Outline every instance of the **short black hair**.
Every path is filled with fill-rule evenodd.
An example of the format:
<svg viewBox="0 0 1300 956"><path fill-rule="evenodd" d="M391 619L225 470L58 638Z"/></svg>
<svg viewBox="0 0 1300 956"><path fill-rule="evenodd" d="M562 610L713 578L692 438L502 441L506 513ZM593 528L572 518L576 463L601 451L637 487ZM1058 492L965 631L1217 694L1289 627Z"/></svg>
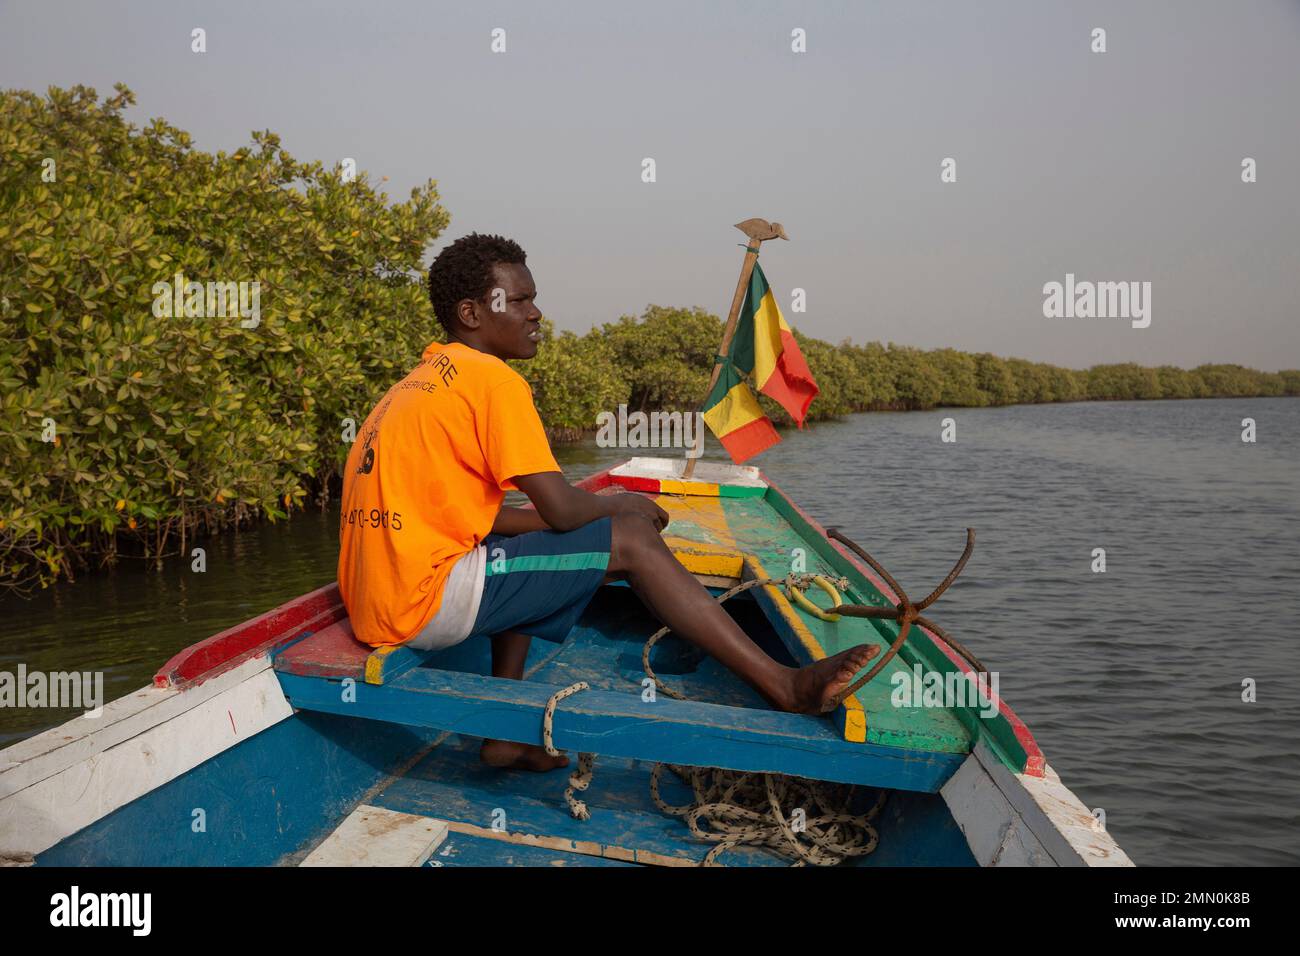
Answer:
<svg viewBox="0 0 1300 956"><path fill-rule="evenodd" d="M453 242L436 257L430 267L428 278L428 292L437 319L449 333L455 330L454 320L457 304L464 299L476 300L487 296L495 281L493 268L496 263L526 264L526 253L515 241L500 236L472 233Z"/></svg>

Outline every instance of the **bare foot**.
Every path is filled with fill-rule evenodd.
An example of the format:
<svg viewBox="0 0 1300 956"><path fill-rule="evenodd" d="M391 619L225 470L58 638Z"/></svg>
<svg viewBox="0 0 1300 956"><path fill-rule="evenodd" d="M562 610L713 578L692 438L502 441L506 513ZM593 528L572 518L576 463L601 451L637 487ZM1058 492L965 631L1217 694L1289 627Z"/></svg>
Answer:
<svg viewBox="0 0 1300 956"><path fill-rule="evenodd" d="M823 713L830 709L833 698L850 684L860 670L881 652L877 645L863 644L799 669L793 676L793 695L794 705L790 708L791 712L818 714Z"/></svg>
<svg viewBox="0 0 1300 956"><path fill-rule="evenodd" d="M480 750L480 759L490 766L502 769L519 769L537 772L543 772L567 766L570 758L563 754L551 757L542 746L490 739L485 739Z"/></svg>

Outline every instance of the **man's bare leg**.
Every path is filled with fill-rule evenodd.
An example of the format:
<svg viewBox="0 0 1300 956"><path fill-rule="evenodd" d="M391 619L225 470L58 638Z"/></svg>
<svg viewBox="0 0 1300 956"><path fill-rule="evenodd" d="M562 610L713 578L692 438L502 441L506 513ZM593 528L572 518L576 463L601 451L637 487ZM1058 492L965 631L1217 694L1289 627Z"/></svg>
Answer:
<svg viewBox="0 0 1300 956"><path fill-rule="evenodd" d="M542 746L490 739L485 739L480 750L481 761L493 767L545 771L567 766L569 762L567 755L550 756ZM492 676L518 680L522 679L530 641L530 636L516 632L505 632L491 636Z"/></svg>
<svg viewBox="0 0 1300 956"><path fill-rule="evenodd" d="M789 668L773 660L745 634L702 585L674 557L651 522L638 515L622 514L613 516L610 572L623 574L654 615L678 635L701 648L747 682L776 709L789 712L824 713L833 697L851 683L858 672L880 651L877 646L864 644L802 668Z"/></svg>

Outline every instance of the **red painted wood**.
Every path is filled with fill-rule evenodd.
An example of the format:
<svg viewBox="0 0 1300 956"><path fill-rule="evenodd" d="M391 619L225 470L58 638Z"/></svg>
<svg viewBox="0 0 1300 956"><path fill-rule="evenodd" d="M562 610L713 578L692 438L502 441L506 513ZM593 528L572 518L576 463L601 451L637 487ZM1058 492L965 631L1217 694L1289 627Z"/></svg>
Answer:
<svg viewBox="0 0 1300 956"><path fill-rule="evenodd" d="M212 636L176 654L155 674L154 685L165 688L181 688L194 685L226 671L251 658L267 653L279 644L286 642L304 631L328 626L346 615L337 584L331 583L250 620Z"/></svg>
<svg viewBox="0 0 1300 956"><path fill-rule="evenodd" d="M583 489L594 493L615 483L615 479L611 476L610 472L616 467L621 467L621 465L616 465L594 474L578 482L576 486Z"/></svg>
<svg viewBox="0 0 1300 956"><path fill-rule="evenodd" d="M611 483L617 484L629 491L642 492L657 494L661 489L661 484L659 479L630 476L614 476L609 476Z"/></svg>
<svg viewBox="0 0 1300 956"><path fill-rule="evenodd" d="M364 681L366 660L374 649L357 641L348 618L343 618L280 652L275 659L275 670L305 676L339 678L351 677L359 681Z"/></svg>
<svg viewBox="0 0 1300 956"><path fill-rule="evenodd" d="M1041 777L1045 775L1046 760L1033 735L1008 704L993 693L989 688L990 701L1006 719L1020 745L1026 753L1026 763L1023 773L1030 776ZM773 492L778 494L832 546L848 560L892 603L897 604L898 598L885 582L881 579L849 549L827 535L825 529L791 498L783 493L764 473L762 477ZM967 662L939 637L927 628L914 624L922 630L931 640L963 673L974 674Z"/></svg>

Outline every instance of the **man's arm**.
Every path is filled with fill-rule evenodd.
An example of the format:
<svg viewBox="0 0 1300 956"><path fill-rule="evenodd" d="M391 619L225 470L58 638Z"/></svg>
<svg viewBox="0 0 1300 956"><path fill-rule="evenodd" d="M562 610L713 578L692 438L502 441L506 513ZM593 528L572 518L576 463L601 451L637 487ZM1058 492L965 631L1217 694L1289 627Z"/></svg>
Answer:
<svg viewBox="0 0 1300 956"><path fill-rule="evenodd" d="M492 533L508 536L516 535L539 530L546 530L550 528L535 509L502 506L491 529Z"/></svg>
<svg viewBox="0 0 1300 956"><path fill-rule="evenodd" d="M513 480L517 488L531 500L542 522L557 531L571 531L598 518L623 513L638 514L650 521L661 531L669 522L668 514L650 499L638 494L596 495L570 485L559 472L544 472L535 474L515 476Z"/></svg>

